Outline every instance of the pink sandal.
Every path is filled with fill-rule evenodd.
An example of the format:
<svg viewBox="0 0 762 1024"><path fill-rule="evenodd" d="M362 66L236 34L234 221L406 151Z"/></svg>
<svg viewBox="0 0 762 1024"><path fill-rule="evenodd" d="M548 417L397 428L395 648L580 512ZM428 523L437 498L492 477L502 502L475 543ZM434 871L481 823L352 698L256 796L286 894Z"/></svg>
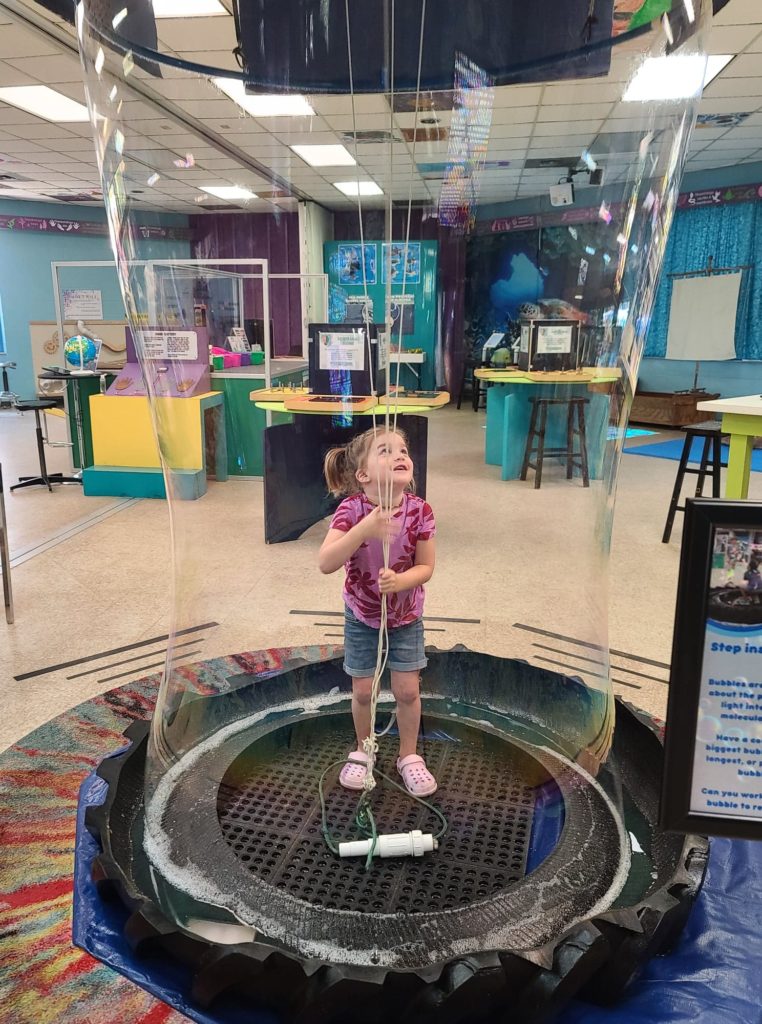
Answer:
<svg viewBox="0 0 762 1024"><path fill-rule="evenodd" d="M342 786L350 790L362 790L366 779L368 756L364 751L354 750L349 753L347 762L342 769L339 776L339 781Z"/></svg>
<svg viewBox="0 0 762 1024"><path fill-rule="evenodd" d="M403 780L405 787L412 796L425 797L433 794L437 789L437 782L426 767L423 757L416 754L412 754L397 760L397 769Z"/></svg>

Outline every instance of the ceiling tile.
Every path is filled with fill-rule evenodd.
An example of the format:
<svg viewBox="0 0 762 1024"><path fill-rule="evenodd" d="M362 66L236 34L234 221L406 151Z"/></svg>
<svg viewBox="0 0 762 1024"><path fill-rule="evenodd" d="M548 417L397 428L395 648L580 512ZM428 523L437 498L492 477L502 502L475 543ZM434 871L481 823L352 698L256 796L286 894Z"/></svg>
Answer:
<svg viewBox="0 0 762 1024"><path fill-rule="evenodd" d="M599 103L595 104L563 105L562 104L539 108L538 122L563 122L572 128L577 120L593 120L606 118L612 108L612 103Z"/></svg>
<svg viewBox="0 0 762 1024"><path fill-rule="evenodd" d="M750 53L737 56L721 73L721 77L725 78L734 77L759 77L762 73L762 53Z"/></svg>
<svg viewBox="0 0 762 1024"><path fill-rule="evenodd" d="M734 113L742 110L746 112L750 110L755 111L760 107L760 98L746 98L742 99L734 98L721 98L713 99L707 98L702 100L699 106L699 112L704 113L721 114Z"/></svg>
<svg viewBox="0 0 762 1024"><path fill-rule="evenodd" d="M59 54L59 50L54 44L45 42L35 34L28 32L16 25L4 26L0 36L0 58L21 58L39 56L55 56Z"/></svg>
<svg viewBox="0 0 762 1024"><path fill-rule="evenodd" d="M738 54L757 37L762 29L762 25L746 24L740 24L732 26L723 26L715 22L709 34L708 43L708 52L712 54ZM737 0L732 0L733 4Z"/></svg>
<svg viewBox="0 0 762 1024"><path fill-rule="evenodd" d="M157 23L159 39L164 44L180 54L216 51L232 51L237 44L234 21L232 16L204 18L203 23L191 18L161 19ZM203 63L207 62L205 57Z"/></svg>
<svg viewBox="0 0 762 1024"><path fill-rule="evenodd" d="M751 105L754 110L760 105L760 98L762 94L762 78L725 78L721 76L712 82L702 95L704 100L719 98L740 97L754 97L754 101ZM745 109L739 98L739 111Z"/></svg>
<svg viewBox="0 0 762 1024"><path fill-rule="evenodd" d="M758 0L731 0L714 18L714 26L735 25L746 26L752 24L759 23L762 13Z"/></svg>
<svg viewBox="0 0 762 1024"><path fill-rule="evenodd" d="M6 61L9 65L23 72L32 76L42 83L51 85L55 83L82 83L82 70L79 61L72 57L58 54L49 56L33 56L22 59L16 56Z"/></svg>

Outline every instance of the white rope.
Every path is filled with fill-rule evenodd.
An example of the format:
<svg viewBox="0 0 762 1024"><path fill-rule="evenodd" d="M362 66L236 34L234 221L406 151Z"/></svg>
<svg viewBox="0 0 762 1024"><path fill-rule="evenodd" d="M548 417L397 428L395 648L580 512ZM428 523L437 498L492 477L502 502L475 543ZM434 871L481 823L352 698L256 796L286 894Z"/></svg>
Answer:
<svg viewBox="0 0 762 1024"><path fill-rule="evenodd" d="M383 593L381 598L376 665L371 688L369 735L363 741L363 750L368 759L363 789L370 792L376 785L374 771L378 748L378 738L386 733L393 724L394 714L383 732L376 733L376 722L382 677L388 658L388 618L387 595ZM395 4L392 0L389 39L389 63L390 151L388 174L386 224L386 285L384 306L388 355L393 348L393 328L391 316L391 251L393 215L394 55ZM357 192L364 302L364 316L372 394L376 395L370 335L369 301L365 258L364 233L358 159L357 126L353 73L349 9L349 0L345 0L345 8L355 163L357 168ZM426 0L423 0L421 18L417 75L413 145L410 174L403 268L402 296L405 296L408 251L412 209L412 187L415 170L415 153L421 74ZM380 479L378 486L378 504L382 513L392 517L393 475L387 472L383 494ZM399 391L404 303L400 302L400 309L395 394ZM387 402L384 415L384 430L386 434L396 432L398 409L396 403L390 430L390 410ZM390 540L387 534L382 541L384 570L389 568ZM374 436L378 431L376 409L374 405L372 414ZM391 379L391 365L387 359L387 373Z"/></svg>

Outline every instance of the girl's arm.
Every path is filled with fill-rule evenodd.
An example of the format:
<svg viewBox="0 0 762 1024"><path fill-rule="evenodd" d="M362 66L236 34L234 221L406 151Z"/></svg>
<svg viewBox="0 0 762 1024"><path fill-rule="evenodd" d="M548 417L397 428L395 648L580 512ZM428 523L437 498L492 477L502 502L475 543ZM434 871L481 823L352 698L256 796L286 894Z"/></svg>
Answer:
<svg viewBox="0 0 762 1024"><path fill-rule="evenodd" d="M390 569L383 569L379 575L379 589L381 593L396 593L407 590L413 589L428 582L433 574L435 563L435 542L432 538L428 540L419 540L416 545L415 559L413 567L401 573L397 573Z"/></svg>
<svg viewBox="0 0 762 1024"><path fill-rule="evenodd" d="M333 528L329 530L319 552L318 565L321 573L330 574L340 568L364 542L374 538L381 540L390 539L399 531L399 524L393 521L390 513L382 512L380 506L376 506L370 513L347 531L343 531Z"/></svg>

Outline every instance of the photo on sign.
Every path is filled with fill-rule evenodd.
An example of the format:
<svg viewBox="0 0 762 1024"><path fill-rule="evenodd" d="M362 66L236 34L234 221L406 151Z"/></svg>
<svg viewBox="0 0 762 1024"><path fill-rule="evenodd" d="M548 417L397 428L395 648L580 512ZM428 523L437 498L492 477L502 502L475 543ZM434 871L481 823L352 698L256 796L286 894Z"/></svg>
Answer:
<svg viewBox="0 0 762 1024"><path fill-rule="evenodd" d="M733 623L762 626L762 531L718 529L715 533L707 613L709 619L724 624Z"/></svg>
<svg viewBox="0 0 762 1024"><path fill-rule="evenodd" d="M688 499L686 506L668 705L661 813L661 824L669 830L762 839L762 507L753 503L722 501L718 499Z"/></svg>
<svg viewBox="0 0 762 1024"><path fill-rule="evenodd" d="M377 246L371 242L364 245L353 243L338 245L338 273L339 283L343 285L351 285L369 286L377 284L376 258ZM364 268L363 265L363 250L364 252Z"/></svg>
<svg viewBox="0 0 762 1024"><path fill-rule="evenodd" d="M391 274L391 281L395 284L420 284L421 272L421 246L419 242L405 244L404 243L383 243L382 262L382 282L387 283L387 265L389 265Z"/></svg>

